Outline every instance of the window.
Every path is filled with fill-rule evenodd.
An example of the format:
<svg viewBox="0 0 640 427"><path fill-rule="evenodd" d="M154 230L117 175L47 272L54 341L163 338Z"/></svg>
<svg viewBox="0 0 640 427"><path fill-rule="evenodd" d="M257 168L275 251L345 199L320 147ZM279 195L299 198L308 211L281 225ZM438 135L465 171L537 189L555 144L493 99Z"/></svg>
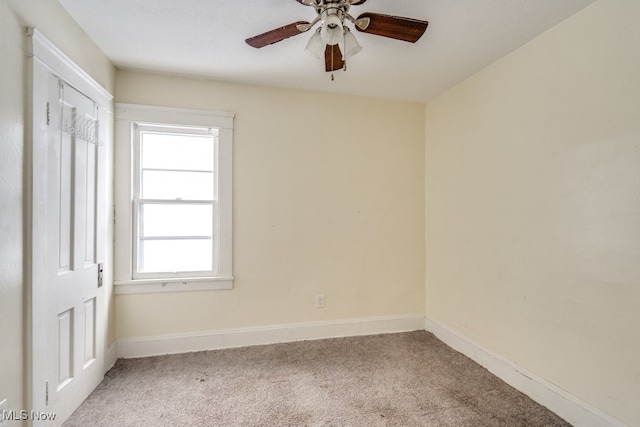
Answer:
<svg viewBox="0 0 640 427"><path fill-rule="evenodd" d="M116 120L116 293L130 293L214 289L228 289L232 287L231 255L231 200L232 114L197 110L184 110L123 104L117 104ZM130 165L126 171L121 170L121 165Z"/></svg>
<svg viewBox="0 0 640 427"><path fill-rule="evenodd" d="M217 129L205 128L187 128L172 126L155 126L135 123L134 128L134 156L139 158L134 164L134 216L135 220L134 257L134 278L155 277L171 277L177 275L215 276L217 268L214 264L214 241L213 230L216 222L215 207L215 150L217 143Z"/></svg>

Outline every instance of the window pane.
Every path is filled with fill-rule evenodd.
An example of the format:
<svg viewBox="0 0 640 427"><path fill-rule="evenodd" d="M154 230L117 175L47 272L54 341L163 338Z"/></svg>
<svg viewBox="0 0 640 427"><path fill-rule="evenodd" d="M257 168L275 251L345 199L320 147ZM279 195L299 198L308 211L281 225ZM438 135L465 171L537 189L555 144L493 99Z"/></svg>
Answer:
<svg viewBox="0 0 640 427"><path fill-rule="evenodd" d="M169 169L213 171L214 159L214 141L213 136L167 134L147 132L141 132L141 143L142 169Z"/></svg>
<svg viewBox="0 0 640 427"><path fill-rule="evenodd" d="M212 240L148 240L140 242L139 251L139 266L138 271L142 273L159 272L204 271L211 271L213 268Z"/></svg>
<svg viewBox="0 0 640 427"><path fill-rule="evenodd" d="M140 238L143 239L149 237L165 237L180 236L185 237L208 236L212 236L213 214L213 210L212 205L166 204L158 204L140 203Z"/></svg>
<svg viewBox="0 0 640 427"><path fill-rule="evenodd" d="M142 175L142 197L148 199L166 199L173 200L177 199L192 200L214 200L214 195L213 186L214 180L212 172L186 172L143 170Z"/></svg>

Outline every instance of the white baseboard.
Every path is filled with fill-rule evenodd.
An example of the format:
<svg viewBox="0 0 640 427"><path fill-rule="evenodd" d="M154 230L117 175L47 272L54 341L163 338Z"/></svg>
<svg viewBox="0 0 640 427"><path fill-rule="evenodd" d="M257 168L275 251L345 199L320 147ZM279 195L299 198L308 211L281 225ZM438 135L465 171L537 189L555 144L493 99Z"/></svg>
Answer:
<svg viewBox="0 0 640 427"><path fill-rule="evenodd" d="M562 389L530 372L511 361L473 342L456 331L426 316L425 321L425 330L432 333L439 339L451 347L473 360L510 385L552 411L573 425L579 427L601 427L605 426L620 427L627 427L627 425Z"/></svg>
<svg viewBox="0 0 640 427"><path fill-rule="evenodd" d="M109 371L113 367L117 361L118 357L118 350L117 341L115 341L110 345L109 345L105 353L104 370L105 373Z"/></svg>
<svg viewBox="0 0 640 427"><path fill-rule="evenodd" d="M119 358L133 358L169 354L174 354L210 350L297 341L354 336L404 332L419 330L424 330L424 315L419 315L380 317L278 325L264 327L229 329L197 333L166 335L153 337L127 338L117 340L117 352Z"/></svg>

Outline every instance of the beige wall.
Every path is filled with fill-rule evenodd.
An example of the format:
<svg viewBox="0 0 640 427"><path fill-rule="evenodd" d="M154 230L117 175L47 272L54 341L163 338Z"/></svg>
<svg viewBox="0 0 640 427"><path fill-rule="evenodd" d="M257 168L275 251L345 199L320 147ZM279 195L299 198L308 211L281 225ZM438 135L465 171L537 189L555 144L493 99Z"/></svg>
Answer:
<svg viewBox="0 0 640 427"><path fill-rule="evenodd" d="M640 425L640 362L640 99L640 3L636 0L600 0L430 103L426 109L427 240L427 315L630 425Z"/></svg>
<svg viewBox="0 0 640 427"><path fill-rule="evenodd" d="M84 34L66 14L56 0L0 0L0 206L0 400L7 398L9 410L25 410L26 400L25 374L26 364L25 334L26 330L25 319L24 252L24 202L29 195L25 192L24 179L25 145L24 135L26 100L26 45L25 26L35 26L48 37L111 92L115 85L115 70L107 59Z"/></svg>
<svg viewBox="0 0 640 427"><path fill-rule="evenodd" d="M23 319L23 216L23 163L24 159L23 118L24 93L20 84L23 80L22 71L23 49L22 32L15 18L4 2L0 2L0 56L2 63L0 70L0 240L0 349L0 400L7 398L10 408L23 408L23 377L24 361L23 334L25 330Z"/></svg>
<svg viewBox="0 0 640 427"><path fill-rule="evenodd" d="M220 291L117 296L117 332L119 337L134 337L302 322L424 313L424 105L197 80L118 72L116 95L119 102L231 111L236 112L234 142L234 262L235 290ZM326 296L326 308L315 309L314 295L321 293ZM329 114L342 120L327 120Z"/></svg>

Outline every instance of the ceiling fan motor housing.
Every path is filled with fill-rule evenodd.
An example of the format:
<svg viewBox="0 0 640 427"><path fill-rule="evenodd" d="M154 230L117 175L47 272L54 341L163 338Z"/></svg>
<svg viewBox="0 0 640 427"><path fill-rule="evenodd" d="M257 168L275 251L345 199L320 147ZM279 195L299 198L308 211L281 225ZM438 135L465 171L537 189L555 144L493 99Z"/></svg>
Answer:
<svg viewBox="0 0 640 427"><path fill-rule="evenodd" d="M343 22L347 12L345 6L341 5L341 3L336 2L334 3L328 3L324 5L321 11L321 17L322 21L321 34L323 41L328 45L336 45L342 41L344 32L343 27Z"/></svg>

